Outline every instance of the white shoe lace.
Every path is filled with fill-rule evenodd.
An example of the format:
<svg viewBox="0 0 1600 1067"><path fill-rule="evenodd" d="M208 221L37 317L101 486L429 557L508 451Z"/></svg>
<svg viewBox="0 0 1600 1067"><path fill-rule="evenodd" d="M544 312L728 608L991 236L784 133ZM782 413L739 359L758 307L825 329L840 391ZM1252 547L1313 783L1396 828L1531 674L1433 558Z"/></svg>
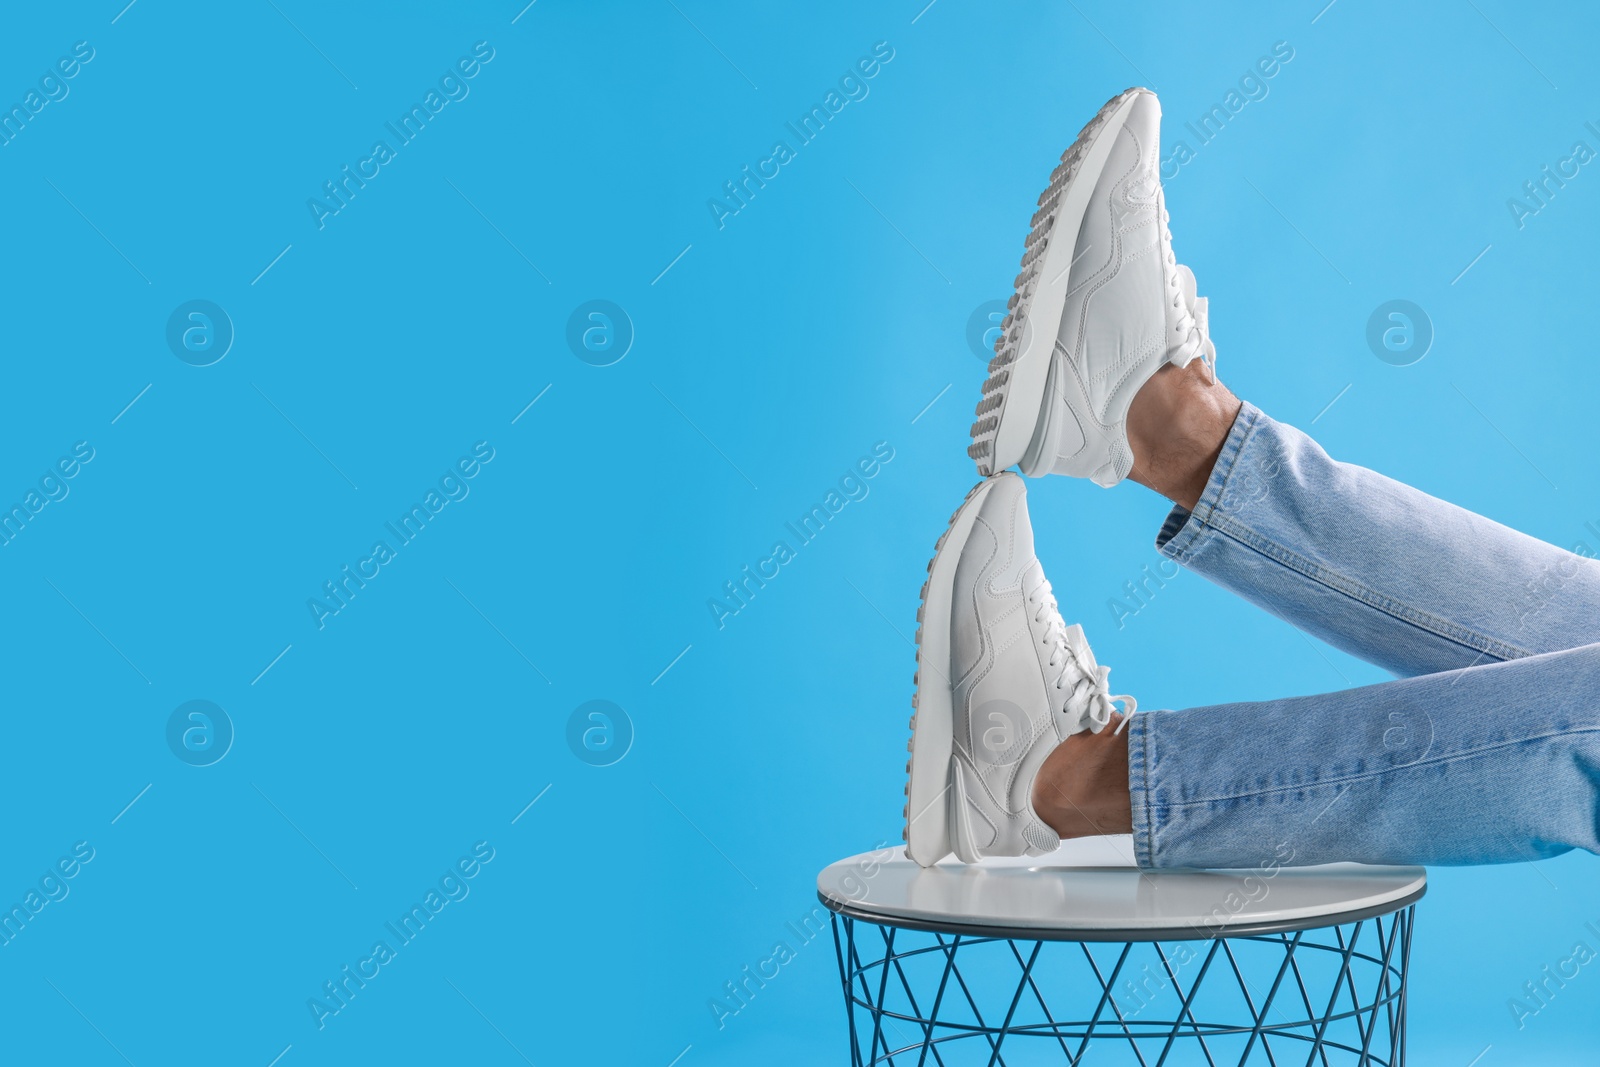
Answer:
<svg viewBox="0 0 1600 1067"><path fill-rule="evenodd" d="M1028 597L1035 607L1034 622L1048 625L1044 641L1052 647L1048 663L1050 668L1060 667L1060 672L1053 680L1054 690L1067 692L1065 709L1094 724L1096 732L1108 725L1116 702L1122 702L1124 718L1113 733L1119 734L1137 709L1136 699L1128 695L1112 695L1108 687L1109 668L1097 664L1079 626L1067 628L1060 615L1057 602L1048 580L1044 580ZM1076 632L1077 640L1072 641L1071 630ZM1072 675L1070 691L1065 686Z"/></svg>
<svg viewBox="0 0 1600 1067"><path fill-rule="evenodd" d="M1178 265L1172 247L1172 239L1169 226L1170 216L1165 207L1163 198L1160 210L1169 287L1172 291L1172 306L1178 313L1178 324L1186 339L1197 330L1202 345L1199 354L1211 383L1216 384L1215 361L1215 348L1209 337L1208 314L1208 300L1194 294L1193 273Z"/></svg>

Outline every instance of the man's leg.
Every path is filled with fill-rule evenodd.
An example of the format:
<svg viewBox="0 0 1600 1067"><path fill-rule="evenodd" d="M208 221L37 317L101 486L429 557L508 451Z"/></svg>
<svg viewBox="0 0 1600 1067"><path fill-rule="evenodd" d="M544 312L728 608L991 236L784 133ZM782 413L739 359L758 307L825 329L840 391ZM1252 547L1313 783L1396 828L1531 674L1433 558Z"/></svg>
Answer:
<svg viewBox="0 0 1600 1067"><path fill-rule="evenodd" d="M1316 696L1134 715L1121 732L1077 733L1055 748L1033 783L1034 811L1062 837L1131 831L1141 867L1270 867L1331 862L1471 864L1539 859L1578 848L1600 852L1600 644Z"/></svg>
<svg viewBox="0 0 1600 1067"><path fill-rule="evenodd" d="M1547 544L1359 466L1334 461L1308 436L1261 413L1193 366L1164 368L1145 384L1129 409L1128 434L1135 461L1129 476L1177 503L1156 541L1160 552L1330 644L1404 677L1512 659L1600 642L1600 563Z"/></svg>

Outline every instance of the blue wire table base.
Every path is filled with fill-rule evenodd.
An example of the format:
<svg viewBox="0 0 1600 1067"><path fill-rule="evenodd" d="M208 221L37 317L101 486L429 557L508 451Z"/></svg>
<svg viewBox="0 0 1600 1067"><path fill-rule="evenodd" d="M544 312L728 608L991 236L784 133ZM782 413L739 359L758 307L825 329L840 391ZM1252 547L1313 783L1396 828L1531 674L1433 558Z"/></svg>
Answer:
<svg viewBox="0 0 1600 1067"><path fill-rule="evenodd" d="M890 927L836 912L831 918L849 1022L853 1065L935 1065L1124 1064L1157 1067L1167 1064L1351 1064L1399 1067L1404 1063L1406 972L1415 906L1343 924L1305 930L1176 941L1077 941L1016 939Z"/></svg>

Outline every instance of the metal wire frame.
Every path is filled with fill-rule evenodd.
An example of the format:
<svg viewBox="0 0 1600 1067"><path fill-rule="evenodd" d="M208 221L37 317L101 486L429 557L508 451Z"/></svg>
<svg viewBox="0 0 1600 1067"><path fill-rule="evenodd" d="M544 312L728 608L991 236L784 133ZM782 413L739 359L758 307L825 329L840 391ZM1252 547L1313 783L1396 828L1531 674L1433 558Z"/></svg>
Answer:
<svg viewBox="0 0 1600 1067"><path fill-rule="evenodd" d="M982 1063L1005 1066L1006 1040L1022 1038L1055 1042L1065 1063L1075 1065L1106 1044L1125 1042L1141 1067L1164 1067L1175 1050L1197 1051L1210 1067L1219 1067L1214 1047L1220 1037L1248 1036L1237 1064L1295 1062L1284 1058L1286 1041L1300 1042L1307 1053L1305 1064L1400 1067L1404 1064L1406 976L1415 905L1391 913L1318 929L1211 939L1186 989L1162 942L1149 942L1180 1004L1172 1019L1153 1020L1125 1011L1114 988L1138 942L1125 942L1107 973L1084 942L1023 940L902 929L836 913L832 917L836 954L845 997L853 1065ZM1060 1020L1052 1013L1036 974L1044 952L1074 958L1080 952L1099 994L1088 1019ZM1004 1018L985 1018L969 975L963 975L957 956L983 945L1005 945L1018 969L1015 988L1004 998ZM1228 975L1236 982L1249 1022L1198 1019L1194 1005L1207 974ZM1246 975L1235 948L1248 941L1283 950L1264 997ZM922 984L924 1011L906 964L924 956L939 969L937 985ZM1302 964L1314 959L1337 963L1331 989L1315 989ZM872 942L866 931L876 932L884 950L864 960L857 929ZM892 1049L886 1025L905 1041L899 1022L920 1031L920 1037ZM1044 1021L1020 1021L1018 1013L1029 993ZM1338 1041L1329 1030L1341 1021L1353 1020L1354 1036ZM952 1004L966 1007L971 1023L939 1015ZM904 995L906 1008L897 1011L887 1006L890 995ZM1363 1000L1357 968L1370 995Z"/></svg>

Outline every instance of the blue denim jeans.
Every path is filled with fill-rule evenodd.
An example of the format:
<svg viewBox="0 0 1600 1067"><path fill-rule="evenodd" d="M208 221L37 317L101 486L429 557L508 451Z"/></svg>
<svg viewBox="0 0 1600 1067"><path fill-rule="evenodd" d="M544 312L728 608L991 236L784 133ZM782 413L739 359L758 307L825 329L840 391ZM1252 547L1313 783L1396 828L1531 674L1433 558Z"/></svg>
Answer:
<svg viewBox="0 0 1600 1067"><path fill-rule="evenodd" d="M1600 852L1600 562L1541 542L1366 469L1334 461L1310 437L1244 404L1194 511L1174 508L1156 542L1161 553L1330 644L1392 672L1400 680L1322 695L1134 715L1127 727L1136 862L1145 867L1262 867L1349 860L1372 863L1473 864L1537 859L1579 848Z"/></svg>

